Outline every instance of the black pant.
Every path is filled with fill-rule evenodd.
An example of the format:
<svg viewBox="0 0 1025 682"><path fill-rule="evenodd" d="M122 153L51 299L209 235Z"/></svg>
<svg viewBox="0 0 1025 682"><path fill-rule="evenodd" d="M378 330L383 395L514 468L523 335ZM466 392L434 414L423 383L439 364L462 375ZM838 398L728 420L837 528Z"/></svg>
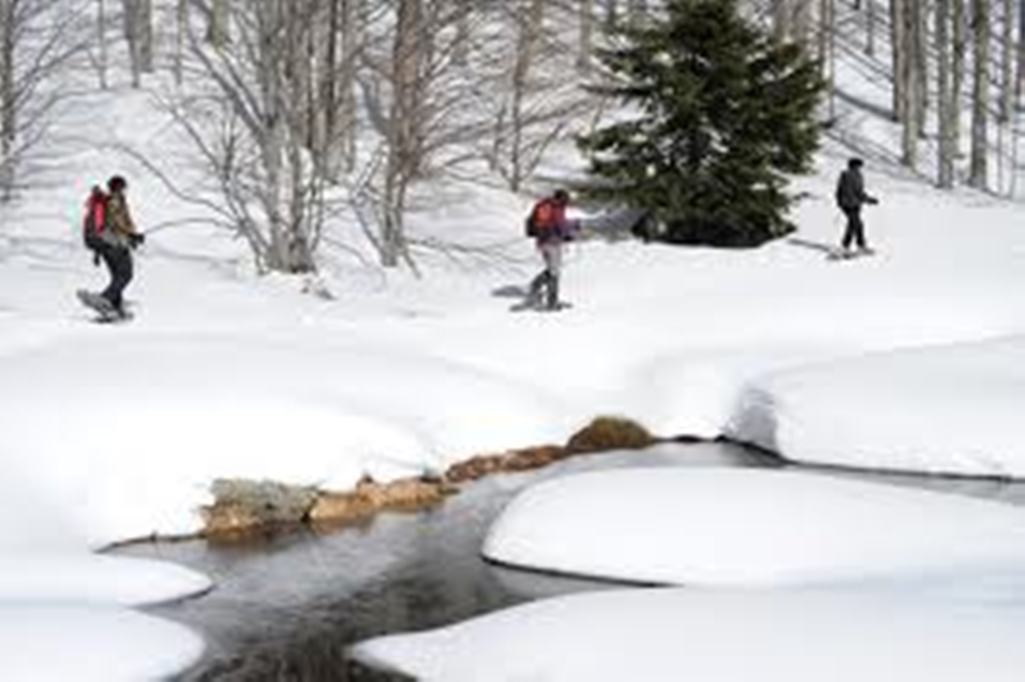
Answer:
<svg viewBox="0 0 1025 682"><path fill-rule="evenodd" d="M101 295L109 301L114 309L120 312L124 312L123 305L123 292L133 278L133 262L130 250L126 247L113 245L102 241L96 249L107 268L110 275L110 283Z"/></svg>
<svg viewBox="0 0 1025 682"><path fill-rule="evenodd" d="M866 248L864 232L864 226L861 219L860 207L843 209L847 219L847 224L845 233L842 242L843 249L848 249L853 241L862 249Z"/></svg>

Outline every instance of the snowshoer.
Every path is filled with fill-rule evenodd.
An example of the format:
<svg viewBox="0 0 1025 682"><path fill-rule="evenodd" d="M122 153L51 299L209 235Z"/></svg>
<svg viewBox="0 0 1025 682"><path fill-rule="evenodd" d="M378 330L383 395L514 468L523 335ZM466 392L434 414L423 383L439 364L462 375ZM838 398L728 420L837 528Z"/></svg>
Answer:
<svg viewBox="0 0 1025 682"><path fill-rule="evenodd" d="M879 204L878 199L867 194L864 188L864 181L861 171L864 162L859 158L851 158L848 162L847 169L842 172L839 178L836 191L836 200L839 207L844 213L847 219L846 229L841 244L844 253L850 253L851 243L857 243L859 253L867 254L872 253L866 243L863 224L860 213L864 204Z"/></svg>
<svg viewBox="0 0 1025 682"><path fill-rule="evenodd" d="M98 310L101 314L123 319L127 317L122 294L133 278L133 262L131 250L143 243L145 237L136 228L130 214L125 194L127 183L123 177L116 175L107 180L107 194L98 187L94 187L87 202L87 213L84 224L86 246L93 250L96 258L104 263L110 275L110 282L104 291L98 294L79 291L79 297L83 303Z"/></svg>
<svg viewBox="0 0 1025 682"><path fill-rule="evenodd" d="M544 307L549 310L556 310L564 306L559 299L559 282L561 271L564 243L574 238L579 230L579 222L566 219L566 209L569 204L569 193L563 189L558 189L549 197L543 198L535 204L527 220L527 235L533 238L544 262L544 269L531 282L526 302L527 307L539 307L542 303L542 294L544 294Z"/></svg>

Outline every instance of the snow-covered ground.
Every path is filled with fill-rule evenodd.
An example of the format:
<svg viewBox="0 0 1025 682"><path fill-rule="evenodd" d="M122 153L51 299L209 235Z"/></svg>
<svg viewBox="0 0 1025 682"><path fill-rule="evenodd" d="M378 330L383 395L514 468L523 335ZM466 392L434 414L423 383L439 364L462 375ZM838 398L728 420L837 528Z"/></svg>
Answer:
<svg viewBox="0 0 1025 682"><path fill-rule="evenodd" d="M186 221L194 214L121 146L133 148L186 185L191 168L181 161L181 142L145 92L116 89L75 99L59 113L33 186L0 213L0 495L13 511L0 521L0 651L31 651L25 637L61 638L85 626L127 665L151 663L145 647L123 647L122 626L178 654L123 673L130 678L163 674L194 659L199 645L187 635L120 608L206 590L205 579L164 567L96 558L88 551L123 538L195 530L213 477L244 476L346 489L366 473L380 480L437 471L472 454L562 440L597 413L622 413L661 435L732 435L801 461L976 475L1025 476L1025 440L1014 418L1025 401L1025 207L963 191L939 193L868 158L867 188L883 202L865 213L875 257L836 262L825 257L843 229L832 203L833 182L848 152L830 145L820 154L818 172L796 184L807 196L794 213L798 234L758 250L730 251L596 240L574 245L568 253L563 290L575 307L558 314L509 313L510 293L524 286L539 264L520 231L531 200L480 181L441 182L417 189L419 210L408 219L414 234L488 246L471 258L418 250L423 279L370 266L353 224L332 224L319 283L334 299L304 294L305 278L253 275L244 245L224 232ZM101 288L105 277L79 243L80 210L90 185L124 173L136 221L148 234L129 293L137 318L127 325L95 326L73 297L77 287ZM871 642L915 666L918 640L896 649L897 630L922 621L939 629L931 649L947 657L945 642L966 641L966 656L936 669L954 679L981 660L993 680L1020 662L999 646L1007 632L1001 618L985 625L924 617L917 608L882 628ZM711 649L735 642L730 624L699 615L729 611L729 604L690 610L658 599L716 599L666 592L623 597L655 631L665 618L685 620ZM838 606L815 603L811 630L826 654L805 659L790 679L835 679L815 664L845 659L815 626L848 628ZM889 149L896 130L873 114L840 102L841 126L847 138ZM620 658L654 665L682 650L670 647ZM567 616L560 626L572 634L577 612L557 604L535 607ZM765 619L785 618L784 600L766 596ZM861 96L865 85L841 68L842 85ZM781 632L795 633L807 625L791 620ZM872 101L885 102L884 88L873 86ZM47 631L45 623L64 623L69 630ZM39 617L40 629L14 627ZM887 679L868 670L856 679ZM772 634L753 626L754 641ZM363 255L330 246L340 241Z"/></svg>
<svg viewBox="0 0 1025 682"><path fill-rule="evenodd" d="M363 643L354 652L363 662L412 675L425 682L465 682L488 681L599 682L620 680L730 682L761 680L765 682L904 682L908 681L961 682L978 678L998 682L1020 680L1025 666L1025 652L1020 645L1023 614L1020 603L989 610L958 602L938 604L904 596L785 590L774 592L696 590L673 588L590 593L535 602L430 632L386 637Z"/></svg>
<svg viewBox="0 0 1025 682"><path fill-rule="evenodd" d="M570 574L648 583L694 586L741 586L812 585L913 579L917 582L979 582L984 575L1012 575L1025 569L1025 516L1020 508L991 501L802 472L751 469L683 468L662 471L643 469L589 473L548 481L525 490L507 507L491 528L482 551L487 558L509 565Z"/></svg>

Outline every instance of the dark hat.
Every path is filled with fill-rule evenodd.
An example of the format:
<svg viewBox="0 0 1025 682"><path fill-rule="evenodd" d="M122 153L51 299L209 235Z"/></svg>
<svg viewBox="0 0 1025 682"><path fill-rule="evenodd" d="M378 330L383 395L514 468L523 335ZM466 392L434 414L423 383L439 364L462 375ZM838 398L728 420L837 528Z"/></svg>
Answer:
<svg viewBox="0 0 1025 682"><path fill-rule="evenodd" d="M854 157L849 159L848 163L848 167L853 169L856 168L861 168L864 164L863 159L856 157Z"/></svg>
<svg viewBox="0 0 1025 682"><path fill-rule="evenodd" d="M127 188L127 183L123 176L118 175L114 175L107 182L108 189L111 193L122 191Z"/></svg>
<svg viewBox="0 0 1025 682"><path fill-rule="evenodd" d="M569 194L565 189L560 189L555 190L553 194L553 199L558 202L563 204L568 203L570 199Z"/></svg>

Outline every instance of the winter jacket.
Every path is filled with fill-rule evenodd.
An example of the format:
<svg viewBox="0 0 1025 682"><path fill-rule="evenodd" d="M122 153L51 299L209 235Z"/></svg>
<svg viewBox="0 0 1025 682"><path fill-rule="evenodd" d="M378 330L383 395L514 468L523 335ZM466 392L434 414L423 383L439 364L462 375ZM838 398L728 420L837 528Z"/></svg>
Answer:
<svg viewBox="0 0 1025 682"><path fill-rule="evenodd" d="M863 176L859 170L853 168L849 168L841 173L836 190L836 200L839 207L843 210L856 210L866 203L873 203L877 201L865 192Z"/></svg>
<svg viewBox="0 0 1025 682"><path fill-rule="evenodd" d="M105 237L112 243L118 246L127 247L131 244L131 236L138 233L131 217L125 196L122 192L114 192L108 196L106 211L106 222L107 228L104 233Z"/></svg>

